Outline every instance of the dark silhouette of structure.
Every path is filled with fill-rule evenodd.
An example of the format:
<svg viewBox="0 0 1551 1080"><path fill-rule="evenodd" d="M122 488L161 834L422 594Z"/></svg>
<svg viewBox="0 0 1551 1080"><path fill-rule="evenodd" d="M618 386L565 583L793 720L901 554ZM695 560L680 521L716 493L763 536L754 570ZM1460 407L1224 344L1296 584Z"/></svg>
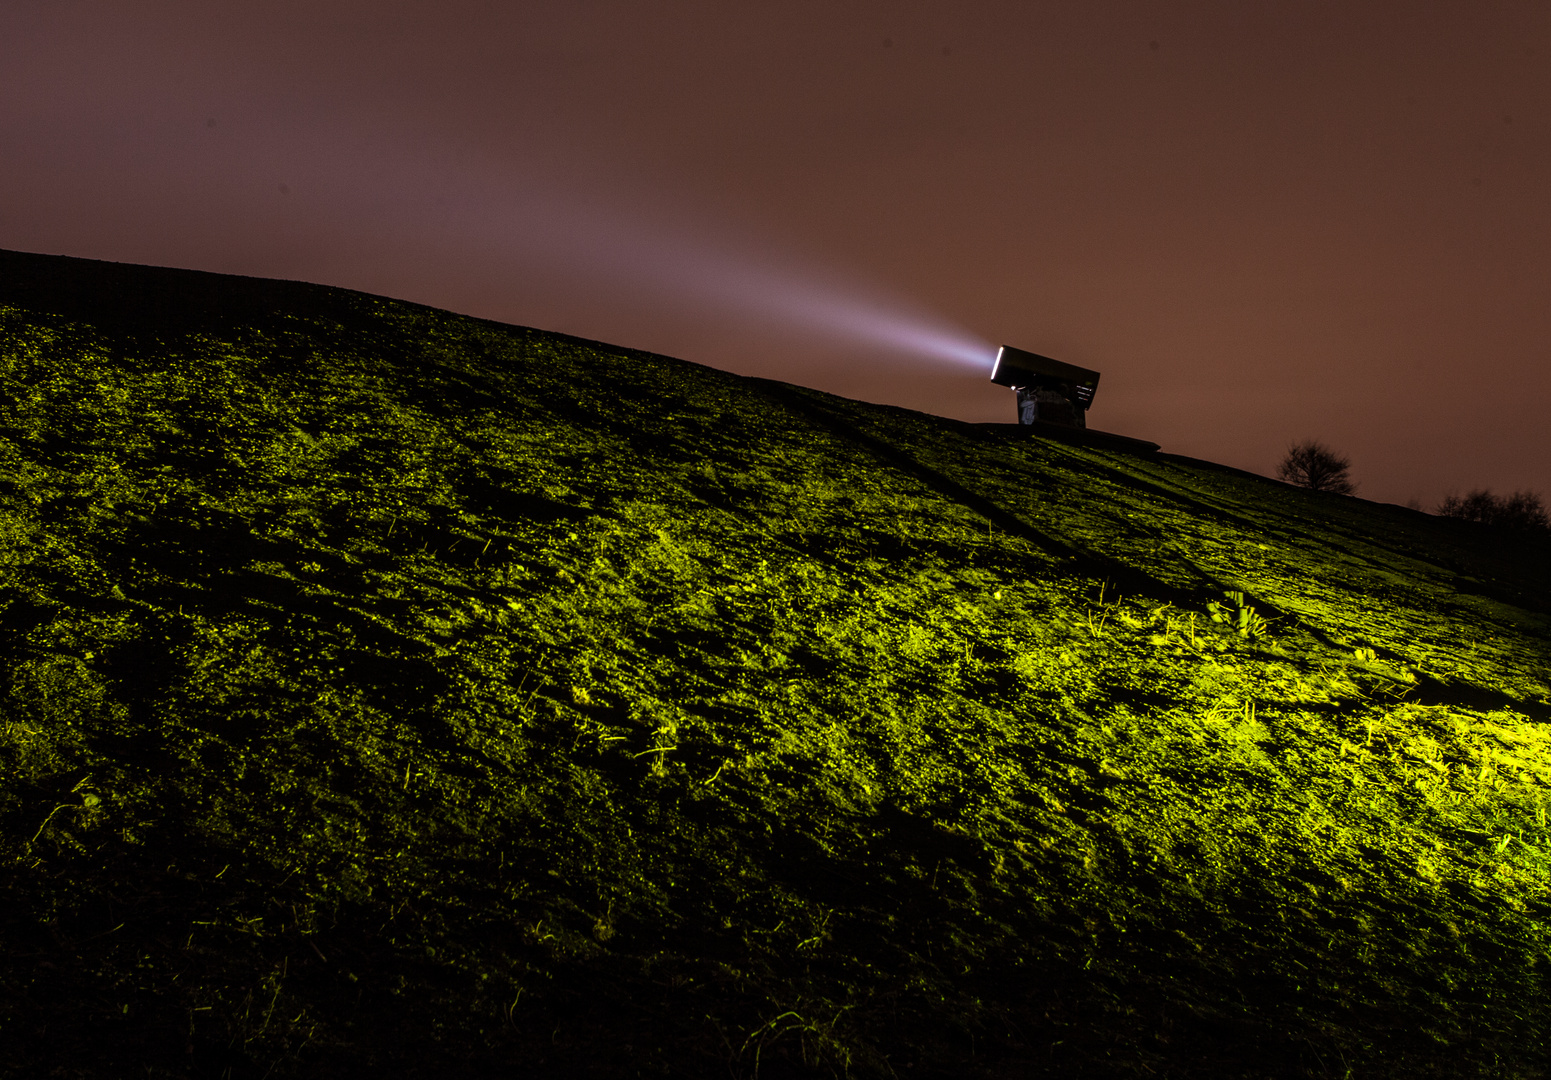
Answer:
<svg viewBox="0 0 1551 1080"><path fill-rule="evenodd" d="M1033 436L1136 453L1153 453L1161 448L1155 443L1088 429L1085 415L1095 396L1100 373L1004 345L998 352L992 374L992 381L1015 390L1017 397L1018 425L980 425L987 429L1003 429L1003 437L1016 433L1017 437Z"/></svg>
<svg viewBox="0 0 1551 1080"><path fill-rule="evenodd" d="M1092 403L1100 376L1098 372L1004 345L999 351L991 378L995 382L1016 390L1019 424L1050 423L1086 429L1086 412Z"/></svg>

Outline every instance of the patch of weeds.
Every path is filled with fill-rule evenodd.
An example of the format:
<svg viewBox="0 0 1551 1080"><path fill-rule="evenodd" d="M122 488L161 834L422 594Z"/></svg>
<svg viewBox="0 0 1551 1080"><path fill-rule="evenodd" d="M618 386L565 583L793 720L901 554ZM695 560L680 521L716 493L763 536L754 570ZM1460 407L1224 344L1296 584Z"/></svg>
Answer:
<svg viewBox="0 0 1551 1080"><path fill-rule="evenodd" d="M1213 622L1225 624L1241 637L1255 638L1264 635L1268 629L1267 620L1257 613L1254 607L1246 603L1243 591L1230 591L1226 593L1227 605L1211 601L1207 606L1208 612Z"/></svg>

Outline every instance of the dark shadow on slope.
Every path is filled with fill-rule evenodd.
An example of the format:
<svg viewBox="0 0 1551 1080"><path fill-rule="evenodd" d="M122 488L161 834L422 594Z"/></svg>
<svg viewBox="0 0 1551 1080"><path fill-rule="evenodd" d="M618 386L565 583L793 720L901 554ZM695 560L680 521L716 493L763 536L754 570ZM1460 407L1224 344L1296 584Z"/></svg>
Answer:
<svg viewBox="0 0 1551 1080"><path fill-rule="evenodd" d="M1493 532L1486 526L1476 526L1480 531L1472 535L1468 528L1476 523L1453 522L1420 511L1357 499L1367 512L1385 515L1398 526L1403 523L1432 532L1426 550L1417 550L1414 540L1394 552L1439 573L1441 587L1484 597L1533 613L1551 614L1551 581L1545 573L1551 552L1542 538ZM1350 534L1348 524L1330 517L1321 520L1326 532L1311 532L1301 527L1305 519L1278 505L1274 511L1282 522L1273 528L1285 529L1300 542L1335 548L1389 574L1396 569L1349 546L1333 544L1331 534L1345 535L1366 548L1374 544L1374 537ZM1129 473L1116 473L1128 484L1150 488L1199 511L1205 516L1234 521L1257 531L1272 531L1272 523L1255 520L1208 495L1167 485L1166 481L1149 481ZM1260 486L1270 485L1286 497L1328 500L1330 505L1339 508L1347 497L1303 491L1276 480L1211 462L1161 453L1158 460L1202 473L1217 473ZM1516 583L1538 576L1548 587L1542 592L1504 584L1493 572L1509 572ZM1437 550L1437 540L1452 532L1451 542L1464 547L1465 560L1449 557ZM1137 466L1145 471L1149 463Z"/></svg>
<svg viewBox="0 0 1551 1080"><path fill-rule="evenodd" d="M510 522L529 521L546 524L559 521L575 522L594 516L596 511L555 501L531 490L523 490L526 485L512 472L493 465L486 464L478 467L465 467L453 479L459 494L466 506L482 515L493 516Z"/></svg>
<svg viewBox="0 0 1551 1080"><path fill-rule="evenodd" d="M107 335L151 340L168 335L179 336L268 322L279 316L319 316L359 324L362 329L378 329L379 320L358 311L354 298L368 295L339 288L301 282L5 250L0 250L0 302L90 325Z"/></svg>
<svg viewBox="0 0 1551 1080"><path fill-rule="evenodd" d="M1074 573L1111 582L1123 592L1165 600L1186 607L1197 607L1203 596L1198 592L1181 588L1106 556L1081 549L1040 529L988 499L973 492L952 479L916 460L905 451L858 429L856 425L830 411L803 391L784 384L753 378L767 394L778 399L811 422L846 441L862 446L900 471L912 476L946 499L969 508L1009 534L1019 537L1070 564Z"/></svg>
<svg viewBox="0 0 1551 1080"><path fill-rule="evenodd" d="M1404 695L1403 701L1428 706L1450 706L1482 712L1508 710L1542 723L1551 722L1551 705L1515 698L1503 692L1463 683L1445 683L1424 675L1419 675L1415 689Z"/></svg>
<svg viewBox="0 0 1551 1080"><path fill-rule="evenodd" d="M1232 524L1256 533L1269 532L1266 522L1258 522L1199 493L1153 481L1100 461L1088 463L1093 471L1124 487L1146 491L1170 504L1182 507L1199 518ZM1242 592L1250 604L1265 617L1287 620L1304 629L1318 642L1328 648L1344 651L1327 632L1299 613L1287 611L1246 583L1223 581L1178 551L1172 551L1172 555L1196 576L1212 584L1215 599L1230 590ZM1303 530L1293 530L1302 542L1329 547L1329 539ZM1224 467L1225 471L1246 479L1265 481L1264 477ZM1193 461L1172 455L1157 455L1170 460Z"/></svg>
<svg viewBox="0 0 1551 1080"><path fill-rule="evenodd" d="M1254 608L1262 615L1272 619L1285 619L1307 632L1321 645L1332 650L1345 653L1347 649L1334 640L1330 634L1298 613L1287 611L1271 601L1251 587L1244 584L1231 585L1218 581L1219 597L1231 589L1242 592L1248 605ZM1187 557L1176 551L1173 556L1190 567L1200 575L1216 582L1213 577Z"/></svg>

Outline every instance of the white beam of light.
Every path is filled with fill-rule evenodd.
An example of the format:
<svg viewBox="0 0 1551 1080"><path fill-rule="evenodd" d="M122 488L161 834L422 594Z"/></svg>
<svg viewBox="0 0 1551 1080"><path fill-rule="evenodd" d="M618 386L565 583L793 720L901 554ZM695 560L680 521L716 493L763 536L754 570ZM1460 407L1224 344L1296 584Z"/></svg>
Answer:
<svg viewBox="0 0 1551 1080"><path fill-rule="evenodd" d="M635 298L690 325L756 334L762 343L780 337L855 344L870 353L916 358L988 375L996 348L936 315L858 278L815 267L767 235L757 236L724 221L661 178L653 182L596 155L548 153L572 161L557 172L524 157L487 153L483 147L348 116L321 115L294 129L288 111L236 101L219 129L200 124L134 129L146 148L140 159L155 190L178 192L162 212L218 253L208 268L287 277L290 266L327 267L369 291L391 291L410 279L423 282L447 270L481 275L486 287L569 291L567 307L600 310L614 317ZM272 177L262 218L253 218L251 177ZM255 220L265 225L257 238L229 223ZM157 261L155 242L147 242L141 261ZM211 132L240 131L228 141L211 142ZM531 158L545 158L544 142L536 140ZM245 252L251 261L233 266L233 252ZM295 112L304 104L280 100Z"/></svg>
<svg viewBox="0 0 1551 1080"><path fill-rule="evenodd" d="M995 346L918 307L858 280L847 280L832 272L800 266L797 261L750 242L747 255L727 244L702 240L690 228L674 231L644 225L594 205L584 207L535 198L506 213L502 228L481 230L485 244L498 243L510 254L537 255L585 278L605 278L613 287L674 299L703 318L734 314L778 332L850 342L913 357L947 363L978 374L989 374L996 355Z"/></svg>

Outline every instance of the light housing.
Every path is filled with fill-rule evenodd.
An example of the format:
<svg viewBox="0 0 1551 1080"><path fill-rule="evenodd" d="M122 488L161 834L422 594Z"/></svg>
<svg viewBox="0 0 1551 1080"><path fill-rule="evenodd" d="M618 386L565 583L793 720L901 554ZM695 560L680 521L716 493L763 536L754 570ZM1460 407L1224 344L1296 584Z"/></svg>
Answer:
<svg viewBox="0 0 1551 1080"><path fill-rule="evenodd" d="M1099 372L1066 363L1034 353L1003 345L998 352L991 377L993 382L1010 387L1068 386L1075 397L1074 404L1085 411L1091 404L1100 378Z"/></svg>

